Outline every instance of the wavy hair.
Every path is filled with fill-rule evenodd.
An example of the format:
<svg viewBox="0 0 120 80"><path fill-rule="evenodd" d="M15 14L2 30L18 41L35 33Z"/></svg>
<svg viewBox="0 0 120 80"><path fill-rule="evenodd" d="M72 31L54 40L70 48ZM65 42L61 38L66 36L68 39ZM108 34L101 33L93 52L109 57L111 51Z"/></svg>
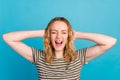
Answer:
<svg viewBox="0 0 120 80"><path fill-rule="evenodd" d="M44 40L44 44L45 56L45 60L47 63L51 63L55 56L55 52L51 42L50 39L50 26L56 21L61 21L65 23L66 23L66 24L68 28L68 37L67 41L68 39L66 46L65 44L63 56L66 62L69 63L74 60L76 59L75 51L73 43L74 39L73 41L73 31L71 26L69 22L66 18L62 17L56 17L52 19L48 24L45 30Z"/></svg>

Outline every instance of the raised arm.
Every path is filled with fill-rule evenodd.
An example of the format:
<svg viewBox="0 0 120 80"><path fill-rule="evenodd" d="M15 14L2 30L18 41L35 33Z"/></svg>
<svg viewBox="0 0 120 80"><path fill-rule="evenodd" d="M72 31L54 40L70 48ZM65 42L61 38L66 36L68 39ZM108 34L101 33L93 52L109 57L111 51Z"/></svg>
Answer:
<svg viewBox="0 0 120 80"><path fill-rule="evenodd" d="M79 38L84 39L92 41L96 43L97 44L93 46L88 48L86 54L86 62L87 62L92 59L102 54L109 49L114 45L115 45L116 41L116 39L112 37L106 35L93 33L80 32L76 32L74 31L75 40L77 38Z"/></svg>
<svg viewBox="0 0 120 80"><path fill-rule="evenodd" d="M30 47L22 42L20 41L26 39L26 38L39 37L43 37L44 35L44 30L32 30L30 31L22 31L12 32L4 34L3 35L3 40L12 48L18 53L25 58L30 61L33 62L32 53L32 51Z"/></svg>

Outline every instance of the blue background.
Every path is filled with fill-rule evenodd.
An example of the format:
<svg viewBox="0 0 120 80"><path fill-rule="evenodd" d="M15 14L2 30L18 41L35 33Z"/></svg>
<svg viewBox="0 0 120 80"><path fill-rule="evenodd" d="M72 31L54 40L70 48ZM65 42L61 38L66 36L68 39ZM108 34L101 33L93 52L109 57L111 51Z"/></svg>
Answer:
<svg viewBox="0 0 120 80"><path fill-rule="evenodd" d="M23 30L33 30L44 29L49 21L53 18L57 16L62 16L68 19L73 27L73 29L77 31L90 32L100 33L112 36L116 38L118 40L116 45L104 54L92 60L87 64L83 67L81 74L81 80L120 80L120 41L119 43L120 37L120 4L120 0L0 0L0 37L1 35L0 44L0 80L37 80L37 71L34 65L22 57L10 48L2 39L2 34L9 32ZM23 40L23 42L30 46L37 48L42 48L43 50L43 39L41 38L31 38L29 39ZM76 39L75 44L76 49L87 47L94 45L95 43L85 40L77 40Z"/></svg>

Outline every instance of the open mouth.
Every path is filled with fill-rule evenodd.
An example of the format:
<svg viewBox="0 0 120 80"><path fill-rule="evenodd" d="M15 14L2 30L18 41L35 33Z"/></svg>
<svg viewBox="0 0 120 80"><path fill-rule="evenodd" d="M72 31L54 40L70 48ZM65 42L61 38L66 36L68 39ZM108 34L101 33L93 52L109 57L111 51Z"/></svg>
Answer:
<svg viewBox="0 0 120 80"><path fill-rule="evenodd" d="M55 41L56 46L61 46L63 42L64 41Z"/></svg>

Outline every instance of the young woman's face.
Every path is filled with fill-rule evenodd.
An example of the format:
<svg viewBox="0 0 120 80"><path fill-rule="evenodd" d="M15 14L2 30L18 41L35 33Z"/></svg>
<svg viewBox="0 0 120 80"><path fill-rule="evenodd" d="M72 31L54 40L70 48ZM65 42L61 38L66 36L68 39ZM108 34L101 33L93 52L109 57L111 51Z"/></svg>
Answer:
<svg viewBox="0 0 120 80"><path fill-rule="evenodd" d="M50 27L50 34L51 38L50 38L52 45L56 52L57 51L63 51L64 48L67 42L68 36L68 28L65 22L60 21L56 21L53 23L52 24Z"/></svg>

